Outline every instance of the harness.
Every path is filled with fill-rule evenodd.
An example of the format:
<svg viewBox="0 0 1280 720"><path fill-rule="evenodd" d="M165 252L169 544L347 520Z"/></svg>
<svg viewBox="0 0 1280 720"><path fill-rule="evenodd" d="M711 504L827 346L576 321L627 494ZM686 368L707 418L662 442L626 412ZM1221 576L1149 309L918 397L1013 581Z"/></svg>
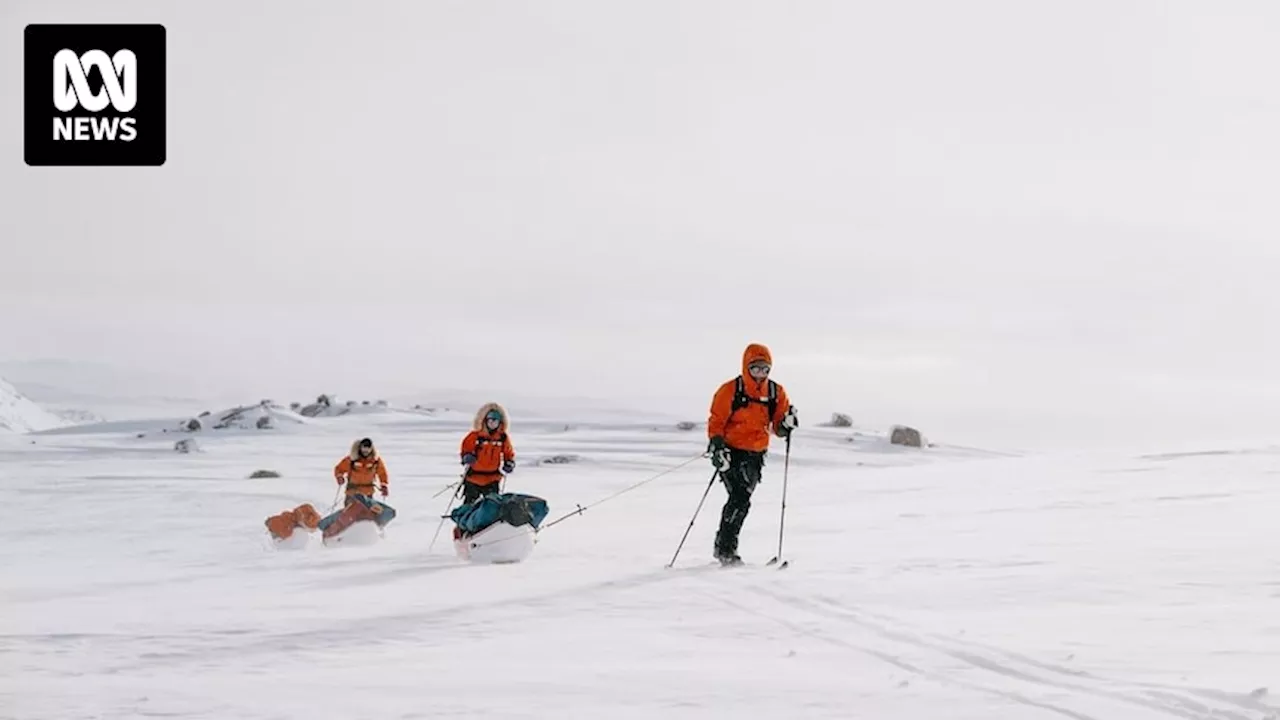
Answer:
<svg viewBox="0 0 1280 720"><path fill-rule="evenodd" d="M731 407L730 417L737 411L753 403L767 405L769 421L772 422L777 410L777 384L771 379L767 381L768 391L767 396L758 398L751 396L746 393L744 378L740 375L736 378L735 393Z"/></svg>
<svg viewBox="0 0 1280 720"><path fill-rule="evenodd" d="M375 457L369 460L362 459L352 459L351 466L353 473L357 468L357 463L370 463L374 471L381 463L381 457ZM373 488L377 485L374 482L362 483L353 482L349 477L347 484L348 488Z"/></svg>
<svg viewBox="0 0 1280 720"><path fill-rule="evenodd" d="M478 456L482 447L486 445L504 445L507 439L507 434L504 432L495 437L487 437L477 434L475 454ZM501 470L487 471L479 471L469 468L467 472L467 476L486 476L501 475Z"/></svg>
<svg viewBox="0 0 1280 720"><path fill-rule="evenodd" d="M476 443L477 445L477 449L484 444L501 444L505 442L507 438L506 433L504 432L496 437L488 437L477 435Z"/></svg>

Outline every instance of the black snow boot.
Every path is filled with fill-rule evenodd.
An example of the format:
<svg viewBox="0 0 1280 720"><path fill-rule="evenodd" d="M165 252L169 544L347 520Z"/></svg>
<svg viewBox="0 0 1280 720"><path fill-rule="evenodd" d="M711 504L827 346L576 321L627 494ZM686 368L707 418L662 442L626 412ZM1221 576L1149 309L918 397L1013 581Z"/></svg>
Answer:
<svg viewBox="0 0 1280 720"><path fill-rule="evenodd" d="M741 564L743 562L737 552L737 538L728 528L722 527L716 536L714 548L714 557L724 566Z"/></svg>

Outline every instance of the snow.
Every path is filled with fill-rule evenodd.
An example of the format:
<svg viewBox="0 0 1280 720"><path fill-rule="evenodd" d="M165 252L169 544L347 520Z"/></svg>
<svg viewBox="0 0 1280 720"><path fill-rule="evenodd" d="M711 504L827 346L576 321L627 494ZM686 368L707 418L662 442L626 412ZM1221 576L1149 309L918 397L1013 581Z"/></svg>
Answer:
<svg viewBox="0 0 1280 720"><path fill-rule="evenodd" d="M309 423L308 419L289 409L273 403L265 401L252 405L241 405L212 412L202 412L198 415L183 417L146 418L127 420L91 422L54 428L40 433L46 435L97 435L111 433L200 433L228 431L266 431L291 428Z"/></svg>
<svg viewBox="0 0 1280 720"><path fill-rule="evenodd" d="M0 432L9 432L24 433L61 427L67 425L69 421L31 401L4 378L0 378Z"/></svg>
<svg viewBox="0 0 1280 720"><path fill-rule="evenodd" d="M327 547L369 546L381 542L384 537L384 532L372 521L360 521L354 523L342 532L323 539L323 544Z"/></svg>
<svg viewBox="0 0 1280 720"><path fill-rule="evenodd" d="M174 435L137 437L114 428L0 438L0 486L20 500L0 529L3 611L0 616L0 715L22 718L437 718L1018 718L1259 720L1280 715L1280 701L1263 688L1280 688L1280 543L1275 542L1280 447L1172 448L1161 454L1015 454L995 449L892 447L882 433L846 428L800 428L789 461L784 571L763 566L776 553L784 460L776 443L742 537L743 569L712 566L709 552L724 492L714 486L673 569L665 569L711 476L702 432L678 432L663 419L575 416L515 419L513 441L521 458L580 456L570 464L520 463L506 489L544 496L552 510L531 556L514 565L471 565L457 558L447 539L426 552L450 496L431 497L458 477L457 446L471 418L387 413L311 419L283 430L200 432L201 453L173 453ZM278 550L264 531L264 518L307 501L323 513L338 501L331 467L364 434L374 438L387 463L396 518L374 545L326 548L316 533L306 545ZM260 467L278 469L280 478L247 479Z"/></svg>
<svg viewBox="0 0 1280 720"><path fill-rule="evenodd" d="M275 548L282 551L293 550L298 550L306 548L315 538L314 534L300 528L287 538L272 538Z"/></svg>

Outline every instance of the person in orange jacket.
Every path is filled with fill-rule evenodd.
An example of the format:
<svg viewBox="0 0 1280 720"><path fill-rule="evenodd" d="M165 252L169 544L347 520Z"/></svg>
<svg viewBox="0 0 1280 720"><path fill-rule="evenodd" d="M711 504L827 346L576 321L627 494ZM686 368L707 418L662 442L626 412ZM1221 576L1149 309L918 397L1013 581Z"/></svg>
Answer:
<svg viewBox="0 0 1280 720"><path fill-rule="evenodd" d="M462 464L467 467L462 484L463 504L469 504L483 495L495 494L500 491L500 482L504 475L512 473L515 467L515 452L508 435L509 423L507 411L500 404L491 402L484 405L478 410L473 420L473 428L462 440L460 451Z"/></svg>
<svg viewBox="0 0 1280 720"><path fill-rule="evenodd" d="M743 351L741 375L722 384L713 395L708 425L709 447L711 460L727 490L727 499L721 514L721 521L715 540L714 555L723 564L738 564L742 562L737 552L739 534L751 506L751 496L760 480L772 433L786 439L798 425L797 410L791 404L783 387L769 378L773 357L765 345L752 343Z"/></svg>
<svg viewBox="0 0 1280 720"><path fill-rule="evenodd" d="M349 454L338 462L334 469L335 479L339 485L346 484L344 505L351 503L355 495L362 495L372 499L375 488L375 478L378 482L376 486L379 493L385 498L389 493L389 482L386 466L370 438L364 438L352 444Z"/></svg>

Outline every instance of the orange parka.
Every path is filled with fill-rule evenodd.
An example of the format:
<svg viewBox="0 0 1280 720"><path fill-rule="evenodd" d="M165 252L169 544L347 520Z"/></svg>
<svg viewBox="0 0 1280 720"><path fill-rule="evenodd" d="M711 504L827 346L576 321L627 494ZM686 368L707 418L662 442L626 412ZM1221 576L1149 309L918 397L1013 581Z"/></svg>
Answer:
<svg viewBox="0 0 1280 720"><path fill-rule="evenodd" d="M381 489L385 495L389 485L387 469L375 446L368 457L362 457L359 452L359 439L351 447L349 455L341 459L334 468L335 478L339 484L346 481L345 495L349 497L356 494L372 496L375 488L374 480L377 479Z"/></svg>
<svg viewBox="0 0 1280 720"><path fill-rule="evenodd" d="M466 480L471 483L483 486L490 485L501 480L501 468L504 462L515 462L515 452L508 433L509 417L503 407L497 403L486 403L477 412L473 421L473 428L463 439L460 448L461 456L475 455L476 459L467 474ZM485 417L492 409L501 413L502 421L494 432L490 433L484 423Z"/></svg>
<svg viewBox="0 0 1280 720"><path fill-rule="evenodd" d="M760 452L767 450L770 440L770 432L777 434L777 427L791 405L781 384L776 383L776 410L770 418L767 401L769 392L767 379L758 381L751 377L747 367L754 361L761 360L773 365L770 350L765 345L753 343L747 346L742 357L741 377L745 394L752 401L734 411L733 406L739 378L735 377L721 385L715 393L711 405L708 426L708 438L723 437L728 447L741 450Z"/></svg>

